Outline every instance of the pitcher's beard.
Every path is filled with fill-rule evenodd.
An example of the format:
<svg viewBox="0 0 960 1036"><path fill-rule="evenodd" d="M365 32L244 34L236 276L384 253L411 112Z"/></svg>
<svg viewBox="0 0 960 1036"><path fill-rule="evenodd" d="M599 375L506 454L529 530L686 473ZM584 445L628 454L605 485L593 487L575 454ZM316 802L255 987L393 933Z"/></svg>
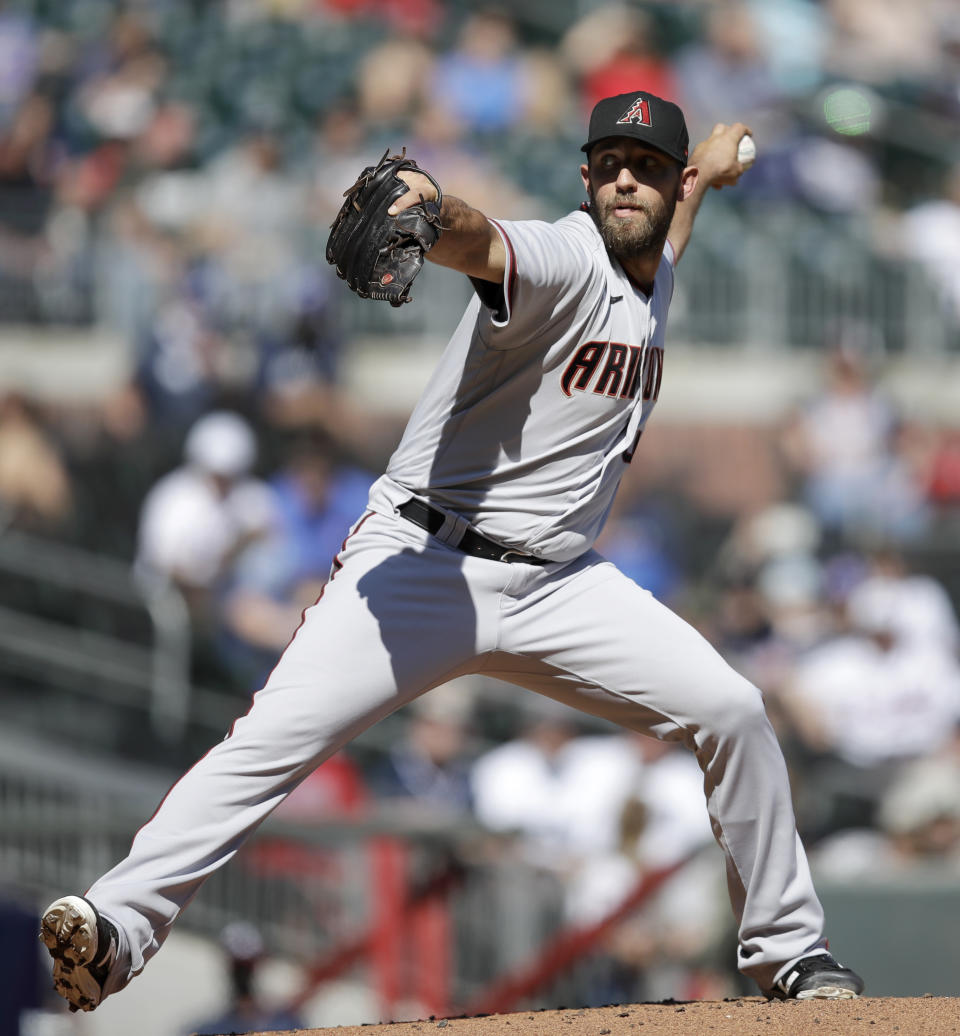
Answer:
<svg viewBox="0 0 960 1036"><path fill-rule="evenodd" d="M630 195L616 196L601 209L591 191L589 209L607 249L618 259L637 259L660 254L663 250L676 205L675 201L662 207L659 212L652 213L646 208L642 210L642 219L632 218L623 219L614 215L613 210L619 206L632 206L636 203Z"/></svg>

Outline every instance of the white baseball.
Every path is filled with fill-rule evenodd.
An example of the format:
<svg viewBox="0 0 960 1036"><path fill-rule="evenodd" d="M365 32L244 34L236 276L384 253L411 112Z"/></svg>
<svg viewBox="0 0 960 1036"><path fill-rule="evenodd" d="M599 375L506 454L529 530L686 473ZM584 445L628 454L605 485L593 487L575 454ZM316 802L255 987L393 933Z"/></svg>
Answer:
<svg viewBox="0 0 960 1036"><path fill-rule="evenodd" d="M749 167L754 163L756 156L756 146L753 137L746 133L740 140L738 145L737 158L738 162L745 168Z"/></svg>

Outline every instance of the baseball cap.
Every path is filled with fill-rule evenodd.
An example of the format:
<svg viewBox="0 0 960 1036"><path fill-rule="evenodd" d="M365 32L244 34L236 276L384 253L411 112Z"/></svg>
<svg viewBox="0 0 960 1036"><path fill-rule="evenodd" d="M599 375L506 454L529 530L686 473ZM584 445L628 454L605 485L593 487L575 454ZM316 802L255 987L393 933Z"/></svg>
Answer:
<svg viewBox="0 0 960 1036"><path fill-rule="evenodd" d="M636 91L605 98L596 104L590 117L588 139L580 150L587 152L601 139L617 136L635 138L661 151L685 165L688 158L689 137L683 113L676 104L646 92Z"/></svg>
<svg viewBox="0 0 960 1036"><path fill-rule="evenodd" d="M189 462L215 475L236 478L250 470L256 458L256 441L254 433L246 421L237 414L226 411L216 411L204 415L191 427L184 445L184 455Z"/></svg>

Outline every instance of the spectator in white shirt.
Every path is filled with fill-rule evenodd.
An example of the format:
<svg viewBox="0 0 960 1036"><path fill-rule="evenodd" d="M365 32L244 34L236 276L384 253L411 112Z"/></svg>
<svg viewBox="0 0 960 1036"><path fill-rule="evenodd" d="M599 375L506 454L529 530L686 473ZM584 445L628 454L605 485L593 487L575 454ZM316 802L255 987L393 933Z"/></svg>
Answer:
<svg viewBox="0 0 960 1036"><path fill-rule="evenodd" d="M275 516L274 496L267 484L250 476L257 455L256 437L247 422L237 414L220 410L203 416L191 427L184 445L184 464L162 477L149 491L142 507L138 538L137 572L144 578L167 579L177 584L194 604L209 594L230 562L247 542L269 531Z"/></svg>

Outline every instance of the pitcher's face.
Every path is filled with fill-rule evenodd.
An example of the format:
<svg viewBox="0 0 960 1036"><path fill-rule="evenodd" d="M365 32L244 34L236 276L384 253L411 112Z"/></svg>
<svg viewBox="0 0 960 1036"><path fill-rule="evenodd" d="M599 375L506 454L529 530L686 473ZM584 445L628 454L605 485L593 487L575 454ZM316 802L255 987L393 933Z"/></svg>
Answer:
<svg viewBox="0 0 960 1036"><path fill-rule="evenodd" d="M590 152L588 164L580 168L594 218L606 246L619 259L634 259L658 252L662 249L680 195L681 169L677 162L658 150L650 148L631 138L613 137L597 143Z"/></svg>

